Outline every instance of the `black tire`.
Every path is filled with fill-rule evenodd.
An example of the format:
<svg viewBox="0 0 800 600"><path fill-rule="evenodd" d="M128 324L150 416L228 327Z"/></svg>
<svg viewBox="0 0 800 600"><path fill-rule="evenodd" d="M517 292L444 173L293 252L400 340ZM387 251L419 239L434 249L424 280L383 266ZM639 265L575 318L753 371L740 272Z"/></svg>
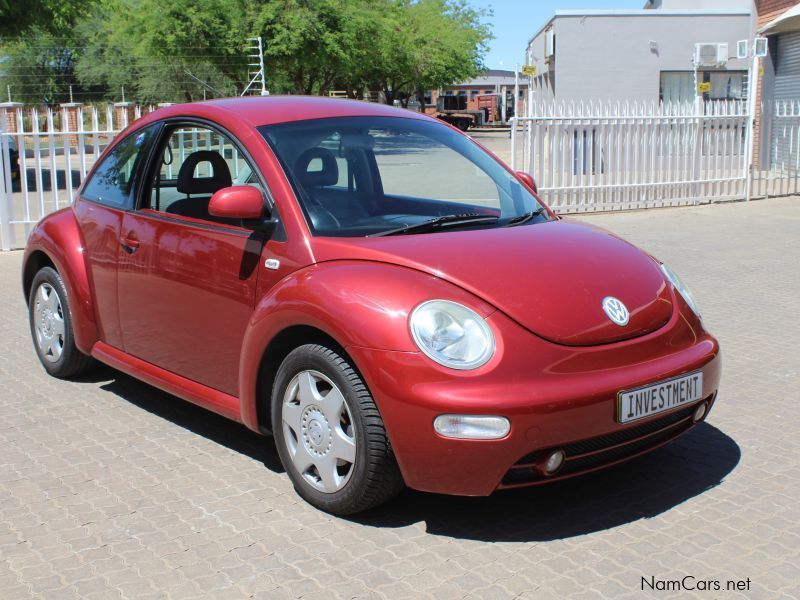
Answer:
<svg viewBox="0 0 800 600"><path fill-rule="evenodd" d="M470 125L468 121L465 119L460 119L456 121L456 126L460 131L464 132L468 131Z"/></svg>
<svg viewBox="0 0 800 600"><path fill-rule="evenodd" d="M313 506L326 512L339 515L353 514L375 507L392 499L403 489L404 483L389 442L380 414L364 382L348 361L335 351L322 345L308 344L296 348L284 359L277 372L272 392L272 418L274 438L281 461L298 494ZM294 465L284 431L282 411L287 388L294 378L305 371L312 371L323 375L336 385L341 392L352 420L356 451L349 478L339 491L329 492L320 491L307 481Z"/></svg>
<svg viewBox="0 0 800 600"><path fill-rule="evenodd" d="M58 272L50 267L44 267L35 274L31 287L28 305L29 311L29 322L32 339L38 358L48 374L60 378L67 378L76 376L86 372L97 365L93 358L82 353L75 345L69 301L64 283ZM61 341L61 354L56 359L52 353L45 352L37 339L36 319L37 295L43 285L48 286L57 297L60 308L58 313L63 321L63 334L57 336Z"/></svg>

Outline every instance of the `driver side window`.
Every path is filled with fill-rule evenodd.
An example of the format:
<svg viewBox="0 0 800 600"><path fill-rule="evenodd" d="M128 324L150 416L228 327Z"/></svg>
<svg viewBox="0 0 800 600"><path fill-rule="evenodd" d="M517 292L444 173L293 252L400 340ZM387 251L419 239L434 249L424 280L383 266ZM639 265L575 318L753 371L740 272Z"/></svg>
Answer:
<svg viewBox="0 0 800 600"><path fill-rule="evenodd" d="M160 163L153 179L152 186L148 199L149 205L144 208L169 214L219 223L243 226L243 222L216 217L209 214L208 207L212 195L218 190L235 185L251 185L263 192L262 187L250 164L230 138L212 129L197 125L175 127L169 134L168 140L160 154Z"/></svg>

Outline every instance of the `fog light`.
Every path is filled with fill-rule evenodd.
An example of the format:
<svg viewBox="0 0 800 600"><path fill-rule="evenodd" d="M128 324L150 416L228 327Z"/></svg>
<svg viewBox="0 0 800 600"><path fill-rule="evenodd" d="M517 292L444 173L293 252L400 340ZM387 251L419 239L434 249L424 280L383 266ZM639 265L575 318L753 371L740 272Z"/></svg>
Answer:
<svg viewBox="0 0 800 600"><path fill-rule="evenodd" d="M560 469L565 459L565 455L564 451L559 449L551 453L547 460L545 464L545 470L548 475L552 475Z"/></svg>
<svg viewBox="0 0 800 600"><path fill-rule="evenodd" d="M506 418L499 416L487 416L444 414L436 417L434 421L434 429L438 434L448 438L471 439L499 439L504 437L510 432L510 422Z"/></svg>
<svg viewBox="0 0 800 600"><path fill-rule="evenodd" d="M693 414L693 422L697 422L701 420L706 414L707 406L705 402L699 404L695 410Z"/></svg>

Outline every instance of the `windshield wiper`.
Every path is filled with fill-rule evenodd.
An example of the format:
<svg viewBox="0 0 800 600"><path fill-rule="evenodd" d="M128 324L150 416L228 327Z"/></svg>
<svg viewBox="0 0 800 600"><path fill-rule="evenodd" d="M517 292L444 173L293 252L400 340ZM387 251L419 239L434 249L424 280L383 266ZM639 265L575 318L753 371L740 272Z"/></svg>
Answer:
<svg viewBox="0 0 800 600"><path fill-rule="evenodd" d="M476 213L466 213L441 216L424 221L420 223L409 225L372 234L365 237L377 237L421 232L427 230L434 230L446 227L454 227L462 225L470 225L478 223L488 223L498 221L498 216Z"/></svg>
<svg viewBox="0 0 800 600"><path fill-rule="evenodd" d="M534 210L519 216L513 218L509 220L507 226L514 226L523 224L545 213L545 207L541 207Z"/></svg>

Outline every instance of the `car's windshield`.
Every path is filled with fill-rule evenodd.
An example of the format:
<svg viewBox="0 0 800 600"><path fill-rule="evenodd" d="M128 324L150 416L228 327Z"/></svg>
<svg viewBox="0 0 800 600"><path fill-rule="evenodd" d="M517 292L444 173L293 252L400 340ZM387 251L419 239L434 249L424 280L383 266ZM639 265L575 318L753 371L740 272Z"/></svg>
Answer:
<svg viewBox="0 0 800 600"><path fill-rule="evenodd" d="M265 126L258 128L275 152L289 178L314 233L327 236L363 236L384 233L423 233L454 228L488 228L523 222L518 217L534 213L541 207L534 196L494 159L466 137L439 123L399 117L344 117L312 120ZM525 220L526 224L549 219L548 212L542 211ZM436 227L427 228L419 224L435 220ZM436 219L456 215L467 218Z"/></svg>

